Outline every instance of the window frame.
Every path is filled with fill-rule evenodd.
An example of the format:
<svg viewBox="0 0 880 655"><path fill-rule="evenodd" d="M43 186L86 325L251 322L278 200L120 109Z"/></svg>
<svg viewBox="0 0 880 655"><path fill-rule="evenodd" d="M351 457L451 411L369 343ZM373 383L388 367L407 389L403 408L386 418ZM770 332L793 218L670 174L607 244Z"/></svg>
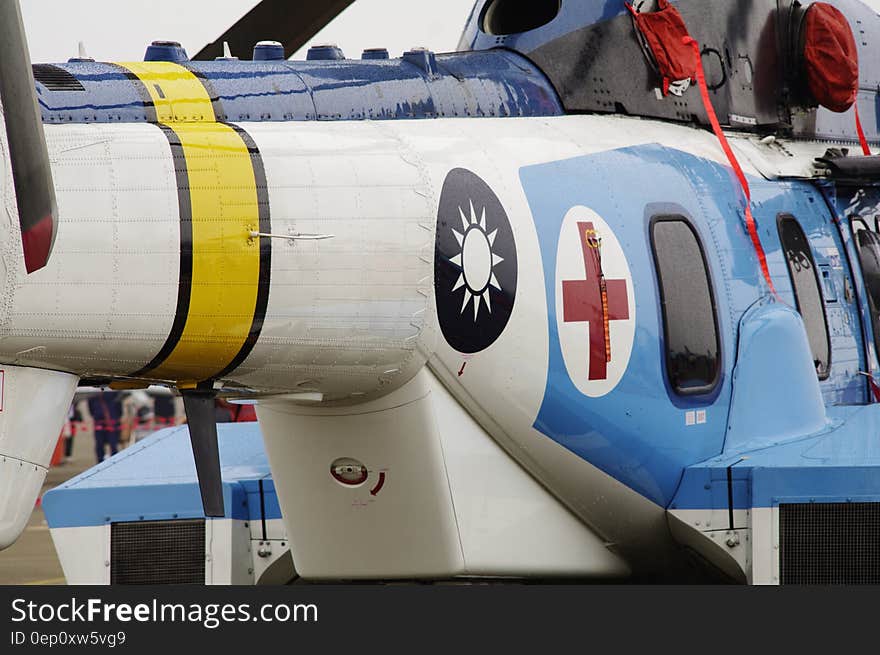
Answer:
<svg viewBox="0 0 880 655"><path fill-rule="evenodd" d="M495 32L488 23L494 17L490 14L496 10L499 4L508 0L488 0L482 8L478 24L479 30L486 35L496 37L496 38L521 34L545 27L557 19L562 11L562 0L541 0L548 4L552 1L556 4L556 9L552 18L546 20L542 23L528 28L510 32Z"/></svg>
<svg viewBox="0 0 880 655"><path fill-rule="evenodd" d="M648 225L650 243L663 326L663 365L667 386L678 396L684 397L705 396L716 391L722 378L724 363L717 302L713 277L700 235L690 219L683 214L661 213L652 216ZM708 290L712 315L717 357L717 364L714 377L708 384L693 387L681 388L671 379L671 360L669 346L669 320L662 276L655 237L655 227L661 222L681 222L692 234L696 243L706 277L706 285Z"/></svg>
<svg viewBox="0 0 880 655"><path fill-rule="evenodd" d="M789 212L779 212L777 216L777 234L780 245L780 250L789 278L795 302L795 308L803 319L804 314L801 309L801 303L794 280L792 271L782 236L782 226L784 222L791 221L800 232L807 246L808 253L813 272L813 276L821 303L822 316L828 355L828 360L823 374L817 368L817 376L820 382L830 378L833 361L833 356L830 331L828 324L826 304L827 300L824 293L823 284L819 277L819 272L813 252L813 247L802 226L795 215ZM809 331L807 335L809 342Z"/></svg>
<svg viewBox="0 0 880 655"><path fill-rule="evenodd" d="M876 315L880 310L875 303L865 275L863 258L858 241L858 236L861 231L873 232L880 235L880 231L873 229L869 226L866 217L859 215L849 217L849 233L848 238L852 240L852 246L855 252L855 261L857 265L860 287L853 278L860 319L863 325L867 322L868 326L863 333L863 344L866 362L870 362L871 345L873 345L874 359L874 365L880 364L880 320ZM874 217L875 226L880 227L880 213ZM862 229L857 229L856 225L860 225ZM854 271L857 267L851 266Z"/></svg>

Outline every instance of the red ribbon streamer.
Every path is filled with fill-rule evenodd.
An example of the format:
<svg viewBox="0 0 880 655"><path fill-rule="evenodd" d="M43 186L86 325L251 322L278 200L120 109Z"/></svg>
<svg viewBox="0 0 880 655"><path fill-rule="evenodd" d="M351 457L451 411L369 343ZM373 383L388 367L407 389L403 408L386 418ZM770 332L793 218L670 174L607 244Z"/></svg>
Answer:
<svg viewBox="0 0 880 655"><path fill-rule="evenodd" d="M703 103L715 135L719 141L722 148L740 183L746 199L745 210L746 225L759 261L762 273L771 293L778 297L770 275L765 253L761 244L756 224L751 211L751 198L749 185L746 177L740 166L738 161L729 144L718 120L711 101L705 77L699 45L696 40L688 36L683 38L683 44L692 46L696 62L696 73Z"/></svg>
<svg viewBox="0 0 880 655"><path fill-rule="evenodd" d="M862 151L865 156L871 156L871 151L864 132L860 119L857 99L853 106L855 114L855 123L858 136Z"/></svg>
<svg viewBox="0 0 880 655"><path fill-rule="evenodd" d="M875 402L880 403L880 385L878 385L873 375L869 373L862 373L868 379L869 385L874 397Z"/></svg>

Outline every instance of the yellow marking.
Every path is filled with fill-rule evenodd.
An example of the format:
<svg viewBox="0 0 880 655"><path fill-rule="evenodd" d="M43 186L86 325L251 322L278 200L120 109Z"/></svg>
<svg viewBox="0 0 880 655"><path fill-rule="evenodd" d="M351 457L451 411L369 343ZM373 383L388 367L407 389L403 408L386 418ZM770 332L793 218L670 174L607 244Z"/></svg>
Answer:
<svg viewBox="0 0 880 655"><path fill-rule="evenodd" d="M62 577L55 578L25 582L24 584L29 586L48 585L60 585L66 583L66 579Z"/></svg>
<svg viewBox="0 0 880 655"><path fill-rule="evenodd" d="M132 380L117 380L112 382L108 385L110 389L118 391L135 390L145 389L149 387L151 383L148 381Z"/></svg>
<svg viewBox="0 0 880 655"><path fill-rule="evenodd" d="M211 100L202 82L191 72L178 64L169 62L135 62L118 65L125 67L142 81L154 104L159 122L164 124L186 122L215 122L215 116Z"/></svg>
<svg viewBox="0 0 880 655"><path fill-rule="evenodd" d="M249 236L251 231L260 229L257 188L251 155L241 136L228 125L217 123L210 97L201 81L187 69L177 64L165 62L120 63L140 79L155 105L158 121L175 132L183 150L188 178L191 216L181 216L182 248L188 248L186 229L191 224L192 281L186 322L179 340L169 356L147 374L152 378L175 380L181 388L195 387L197 381L209 379L227 367L241 350L250 332L256 308L260 266L260 244Z"/></svg>
<svg viewBox="0 0 880 655"><path fill-rule="evenodd" d="M594 229L586 229L584 235L584 241L588 248L595 249L599 248L599 241L597 233Z"/></svg>
<svg viewBox="0 0 880 655"><path fill-rule="evenodd" d="M249 238L250 232L259 228L259 212L256 182L250 153L240 135L231 126L215 123L186 123L173 126L183 148L189 181L192 216L192 282L188 314L181 338L169 357L152 372L151 377L178 380L205 380L218 373L232 362L243 346L250 332L256 307L260 267L260 252L258 244Z"/></svg>

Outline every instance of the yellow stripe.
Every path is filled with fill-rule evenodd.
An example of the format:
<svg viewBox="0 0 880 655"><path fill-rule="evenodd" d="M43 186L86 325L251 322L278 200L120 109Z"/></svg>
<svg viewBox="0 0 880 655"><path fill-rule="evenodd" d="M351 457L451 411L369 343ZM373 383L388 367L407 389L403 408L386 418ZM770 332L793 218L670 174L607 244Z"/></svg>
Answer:
<svg viewBox="0 0 880 655"><path fill-rule="evenodd" d="M251 330L256 309L260 269L259 241L250 238L250 232L260 230L260 219L255 175L251 155L242 137L230 126L216 122L210 99L202 83L191 72L177 64L150 62L123 65L141 80L155 103L159 121L175 133L182 147L188 179L192 233L192 280L188 311L182 335L169 356L148 374L151 378L174 380L182 387L211 378L227 367L241 350ZM190 217L182 215L182 249L187 249L185 223Z"/></svg>
<svg viewBox="0 0 880 655"><path fill-rule="evenodd" d="M49 585L61 585L66 584L66 580L63 576L54 578L32 581L25 582L24 585L34 586Z"/></svg>
<svg viewBox="0 0 880 655"><path fill-rule="evenodd" d="M239 352L250 332L256 306L260 267L260 254L257 241L249 238L250 231L260 229L256 184L250 154L241 137L229 125L191 123L172 126L183 146L188 171L192 209L192 287L189 310L182 337L171 355L153 374L159 378L180 380L205 380L225 368Z"/></svg>
<svg viewBox="0 0 880 655"><path fill-rule="evenodd" d="M167 62L137 62L133 63L118 64L127 69L141 80L150 96L156 109L158 122L165 124L184 122L212 122L216 120L211 100L202 82L191 72L178 64Z"/></svg>

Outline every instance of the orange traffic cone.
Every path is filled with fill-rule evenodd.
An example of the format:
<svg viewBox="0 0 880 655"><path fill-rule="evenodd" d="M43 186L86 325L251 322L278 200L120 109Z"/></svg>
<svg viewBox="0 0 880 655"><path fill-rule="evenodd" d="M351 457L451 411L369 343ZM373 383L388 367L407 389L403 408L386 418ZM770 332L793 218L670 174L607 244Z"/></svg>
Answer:
<svg viewBox="0 0 880 655"><path fill-rule="evenodd" d="M59 464L63 460L64 454L64 441L65 441L63 433L59 438L55 449L52 456L50 463L50 467L53 467Z"/></svg>

